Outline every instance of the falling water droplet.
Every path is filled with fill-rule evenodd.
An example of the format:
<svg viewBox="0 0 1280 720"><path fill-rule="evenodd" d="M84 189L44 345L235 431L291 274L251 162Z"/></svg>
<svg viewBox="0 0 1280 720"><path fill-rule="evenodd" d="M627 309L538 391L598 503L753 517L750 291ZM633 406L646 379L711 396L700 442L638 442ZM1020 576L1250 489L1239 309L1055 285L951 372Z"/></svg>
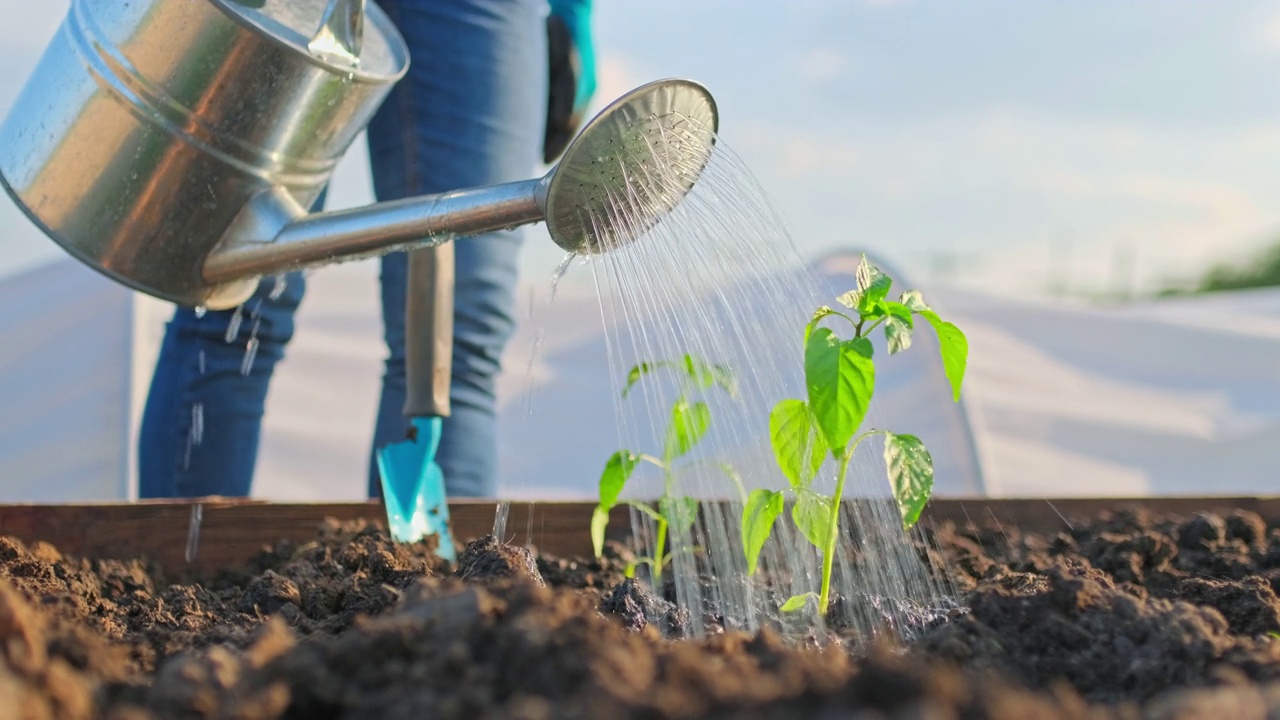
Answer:
<svg viewBox="0 0 1280 720"><path fill-rule="evenodd" d="M202 403L195 403L192 407L192 422L190 434L190 438L193 445L200 445L203 437L204 422L203 407Z"/></svg>
<svg viewBox="0 0 1280 720"><path fill-rule="evenodd" d="M242 312L243 306L237 307L229 322L225 337L225 343L233 343L237 338L243 317Z"/></svg>
<svg viewBox="0 0 1280 720"><path fill-rule="evenodd" d="M501 543L504 536L510 507L510 501L500 501L496 506L493 530L493 536Z"/></svg>
<svg viewBox="0 0 1280 720"><path fill-rule="evenodd" d="M273 287L269 295L269 300L276 301L281 297L287 288L287 276L283 274L275 275Z"/></svg>
<svg viewBox="0 0 1280 720"><path fill-rule="evenodd" d="M536 364L541 354L546 335L546 327L537 327L535 334L535 338L526 373L525 412L525 416L532 416L534 411L534 387L533 380Z"/></svg>
<svg viewBox="0 0 1280 720"><path fill-rule="evenodd" d="M246 346L246 350L240 371L242 376L248 376L252 369L259 343L258 338L255 336L250 338Z"/></svg>
<svg viewBox="0 0 1280 720"><path fill-rule="evenodd" d="M202 504L197 503L192 506L190 515L187 541L185 551L185 559L187 563L193 562L197 554L203 515Z"/></svg>
<svg viewBox="0 0 1280 720"><path fill-rule="evenodd" d="M207 307L202 305L194 307L194 311L195 317L198 319L202 318L206 315L207 311Z"/></svg>
<svg viewBox="0 0 1280 720"><path fill-rule="evenodd" d="M575 258L579 257L576 253L568 252L553 272L551 282L550 301L554 301L555 295L560 282L567 273Z"/></svg>
<svg viewBox="0 0 1280 720"><path fill-rule="evenodd" d="M198 355L198 366L199 374L202 375L206 374L206 359L204 350L201 350Z"/></svg>

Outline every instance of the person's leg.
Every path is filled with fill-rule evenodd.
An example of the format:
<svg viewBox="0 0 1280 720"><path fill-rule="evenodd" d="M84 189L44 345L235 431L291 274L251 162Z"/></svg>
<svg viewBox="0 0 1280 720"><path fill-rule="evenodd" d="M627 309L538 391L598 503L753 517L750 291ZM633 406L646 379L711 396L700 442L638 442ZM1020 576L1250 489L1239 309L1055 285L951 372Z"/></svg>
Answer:
<svg viewBox="0 0 1280 720"><path fill-rule="evenodd" d="M285 276L264 278L248 301L238 309L198 313L190 308L178 307L166 330L143 415L139 438L139 498L192 497L210 495L240 497L249 495L257 456L261 425L270 378L293 333L295 313L306 291L303 273L291 273ZM326 197L323 192L313 205L313 210L322 208Z"/></svg>
<svg viewBox="0 0 1280 720"><path fill-rule="evenodd" d="M547 70L544 0L383 0L379 2L409 43L412 58L409 73L395 88L369 126L368 136L375 191L380 200L527 179L537 167L545 126ZM490 496L496 489L495 385L503 349L514 327L514 297L521 232L508 231L457 240L454 350L450 416L444 423L438 457L451 496ZM389 355L374 440L375 449L404 439L404 284L407 271L406 255L398 252L382 260L383 299ZM374 497L380 493L377 465L371 458L369 490Z"/></svg>
<svg viewBox="0 0 1280 720"><path fill-rule="evenodd" d="M140 498L191 497L207 495L244 496L249 495L259 442L260 427L270 378L293 332L293 315L304 293L304 280L300 272L284 277L282 291L274 278L264 278L252 298L237 310L211 311L200 316L190 308L178 308L167 327L142 420L139 444L139 494Z"/></svg>

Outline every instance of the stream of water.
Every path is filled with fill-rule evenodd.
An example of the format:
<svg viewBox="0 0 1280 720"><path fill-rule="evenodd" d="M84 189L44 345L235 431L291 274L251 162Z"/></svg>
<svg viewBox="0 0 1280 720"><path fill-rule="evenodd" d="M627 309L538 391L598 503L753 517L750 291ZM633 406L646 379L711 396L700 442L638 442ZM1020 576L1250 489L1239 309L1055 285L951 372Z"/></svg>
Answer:
<svg viewBox="0 0 1280 720"><path fill-rule="evenodd" d="M804 264L794 243L753 176L737 156L718 140L696 187L670 214L632 243L589 258L607 338L607 353L614 390L619 447L660 456L674 401L683 392L677 372L644 377L623 400L622 393L628 370L640 362L678 361L686 354L731 368L737 383L736 398L716 387L697 392L713 413L708 431L674 475L675 496L729 501L702 504L703 518L686 532L673 528L668 546L672 550L671 569L665 576L679 604L691 610L690 636L703 634L710 623L752 630L771 617L789 596L819 589L822 557L783 514L761 558L766 571L749 578L739 533L744 491L759 487L782 490L787 485L768 450L769 412L779 399L804 397L801 330L816 308L849 288L830 288ZM843 512L832 594L843 599L827 618L866 637L890 627L902 631L947 603L950 589L935 579L904 533L889 491L877 443L867 442L851 466L844 497L859 499ZM592 222L636 229L645 227L652 199L696 170L675 159L669 168L630 178L626 191L615 195L608 217L592 218ZM652 499L664 494L665 474L643 464L633 475L623 497ZM656 528L648 513L632 510L635 540L645 548L653 548ZM834 463L828 462L814 488L830 494L834 487ZM818 618L812 604L805 614L790 620L791 627L811 628ZM711 142L710 134L693 130L685 142ZM875 427L875 402L863 428Z"/></svg>

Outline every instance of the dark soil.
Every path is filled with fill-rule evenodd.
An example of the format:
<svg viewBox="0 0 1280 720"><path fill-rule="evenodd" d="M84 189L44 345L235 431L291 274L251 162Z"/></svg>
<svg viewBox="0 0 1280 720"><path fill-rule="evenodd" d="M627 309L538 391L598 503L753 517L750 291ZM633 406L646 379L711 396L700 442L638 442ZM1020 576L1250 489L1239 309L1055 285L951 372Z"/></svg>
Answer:
<svg viewBox="0 0 1280 720"><path fill-rule="evenodd" d="M1253 515L1160 517L1122 511L1054 537L940 526L920 551L946 563L969 608L921 631L907 647L791 644L770 630L751 634L730 630L699 640L667 640L688 622L686 611L622 575L629 554L615 545L601 562L546 557L484 537L461 551L456 569L438 562L428 547L395 545L375 526L326 524L306 546L280 545L248 566L198 584L171 583L143 561L90 561L64 557L55 548L0 538L0 716L30 718L581 718L1280 718L1280 529Z"/></svg>

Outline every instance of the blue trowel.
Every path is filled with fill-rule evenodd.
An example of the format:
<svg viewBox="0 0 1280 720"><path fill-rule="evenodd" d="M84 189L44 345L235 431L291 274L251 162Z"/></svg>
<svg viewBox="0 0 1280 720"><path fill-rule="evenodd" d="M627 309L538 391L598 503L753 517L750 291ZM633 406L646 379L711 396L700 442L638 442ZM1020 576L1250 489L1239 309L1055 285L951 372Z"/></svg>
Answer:
<svg viewBox="0 0 1280 720"><path fill-rule="evenodd" d="M406 402L404 410L408 424L407 440L382 447L376 453L389 529L394 541L408 543L417 542L433 535L437 537L437 555L450 562L457 560L449 524L449 514L444 478L436 459L443 418L450 414L449 398L453 336L454 284L454 244L443 244L409 252L405 318Z"/></svg>

